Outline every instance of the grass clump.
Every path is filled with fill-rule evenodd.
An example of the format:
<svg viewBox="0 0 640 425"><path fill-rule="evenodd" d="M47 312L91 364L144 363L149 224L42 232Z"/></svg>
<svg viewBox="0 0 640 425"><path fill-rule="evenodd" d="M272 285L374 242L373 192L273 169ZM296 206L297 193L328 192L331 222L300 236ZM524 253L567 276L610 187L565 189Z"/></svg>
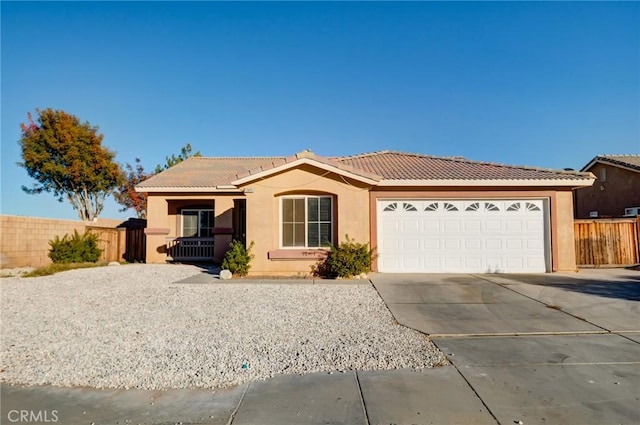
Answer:
<svg viewBox="0 0 640 425"><path fill-rule="evenodd" d="M81 263L55 263L50 265L37 268L21 276L25 277L35 277L51 275L61 272L77 269L89 268L107 266L109 262L85 262Z"/></svg>

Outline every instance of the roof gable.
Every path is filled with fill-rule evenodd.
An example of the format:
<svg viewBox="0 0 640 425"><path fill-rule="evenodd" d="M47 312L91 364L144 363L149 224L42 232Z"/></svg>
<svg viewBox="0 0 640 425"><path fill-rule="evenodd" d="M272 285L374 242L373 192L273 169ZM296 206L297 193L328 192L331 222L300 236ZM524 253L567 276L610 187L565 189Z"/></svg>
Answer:
<svg viewBox="0 0 640 425"><path fill-rule="evenodd" d="M626 154L622 155L599 155L595 157L586 165L580 171L589 171L595 164L599 163L618 167L627 169L636 172L640 172L640 154Z"/></svg>
<svg viewBox="0 0 640 425"><path fill-rule="evenodd" d="M359 168L353 167L330 158L319 156L310 151L304 151L292 156L268 163L266 163L255 169L248 170L238 174L237 179L230 183L234 185L241 185L257 179L266 177L296 167L303 164L307 164L369 184L374 185L382 178L374 173L368 172Z"/></svg>

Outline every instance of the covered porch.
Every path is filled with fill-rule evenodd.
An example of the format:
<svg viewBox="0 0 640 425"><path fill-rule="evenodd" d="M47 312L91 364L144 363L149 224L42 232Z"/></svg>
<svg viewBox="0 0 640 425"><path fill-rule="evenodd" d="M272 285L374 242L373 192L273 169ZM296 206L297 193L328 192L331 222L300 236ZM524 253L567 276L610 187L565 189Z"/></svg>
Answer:
<svg viewBox="0 0 640 425"><path fill-rule="evenodd" d="M238 240L244 243L246 238L246 200L237 196L203 195L181 196L151 199L152 202L162 202L164 214L159 217L149 217L150 225L146 230L147 239L152 241L154 249L153 256L158 260L172 262L189 262L220 263L224 256L232 240Z"/></svg>

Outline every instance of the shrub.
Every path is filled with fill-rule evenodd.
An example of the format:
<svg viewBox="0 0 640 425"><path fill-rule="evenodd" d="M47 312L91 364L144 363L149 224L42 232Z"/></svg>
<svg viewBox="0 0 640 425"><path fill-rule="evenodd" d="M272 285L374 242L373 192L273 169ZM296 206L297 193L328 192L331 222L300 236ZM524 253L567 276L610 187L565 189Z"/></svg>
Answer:
<svg viewBox="0 0 640 425"><path fill-rule="evenodd" d="M356 243L355 239L351 239L346 234L346 241L342 242L336 247L332 245L331 250L326 260L320 262L313 270L314 274L320 275L326 277L332 277L349 278L360 274L369 272L371 268L371 262L375 256L374 250L370 248L368 244Z"/></svg>
<svg viewBox="0 0 640 425"><path fill-rule="evenodd" d="M51 248L48 255L51 260L55 263L94 263L98 261L102 251L98 247L98 236L88 231L81 235L75 229L73 235L65 234L61 239L57 235L54 240L49 241Z"/></svg>
<svg viewBox="0 0 640 425"><path fill-rule="evenodd" d="M254 256L251 251L254 245L253 240L247 249L240 241L235 240L230 243L230 248L226 253L222 265L222 269L227 269L235 275L242 276L246 276L250 268L250 263Z"/></svg>
<svg viewBox="0 0 640 425"><path fill-rule="evenodd" d="M328 263L328 257L319 260L316 264L311 266L311 275L315 277L326 278L332 278L332 279L337 277L332 271L330 266Z"/></svg>

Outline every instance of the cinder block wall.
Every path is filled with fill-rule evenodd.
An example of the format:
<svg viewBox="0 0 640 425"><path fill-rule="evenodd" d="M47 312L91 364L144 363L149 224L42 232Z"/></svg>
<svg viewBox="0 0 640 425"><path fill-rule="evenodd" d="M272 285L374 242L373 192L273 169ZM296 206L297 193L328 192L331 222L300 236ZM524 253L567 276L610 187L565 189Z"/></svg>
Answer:
<svg viewBox="0 0 640 425"><path fill-rule="evenodd" d="M51 264L48 254L50 247L48 242L57 236L61 237L67 234L72 234L75 229L82 234L88 226L94 227L115 228L124 220L104 219L99 219L95 222L85 222L77 220L67 220L7 215L0 215L0 268L31 267L39 267Z"/></svg>

